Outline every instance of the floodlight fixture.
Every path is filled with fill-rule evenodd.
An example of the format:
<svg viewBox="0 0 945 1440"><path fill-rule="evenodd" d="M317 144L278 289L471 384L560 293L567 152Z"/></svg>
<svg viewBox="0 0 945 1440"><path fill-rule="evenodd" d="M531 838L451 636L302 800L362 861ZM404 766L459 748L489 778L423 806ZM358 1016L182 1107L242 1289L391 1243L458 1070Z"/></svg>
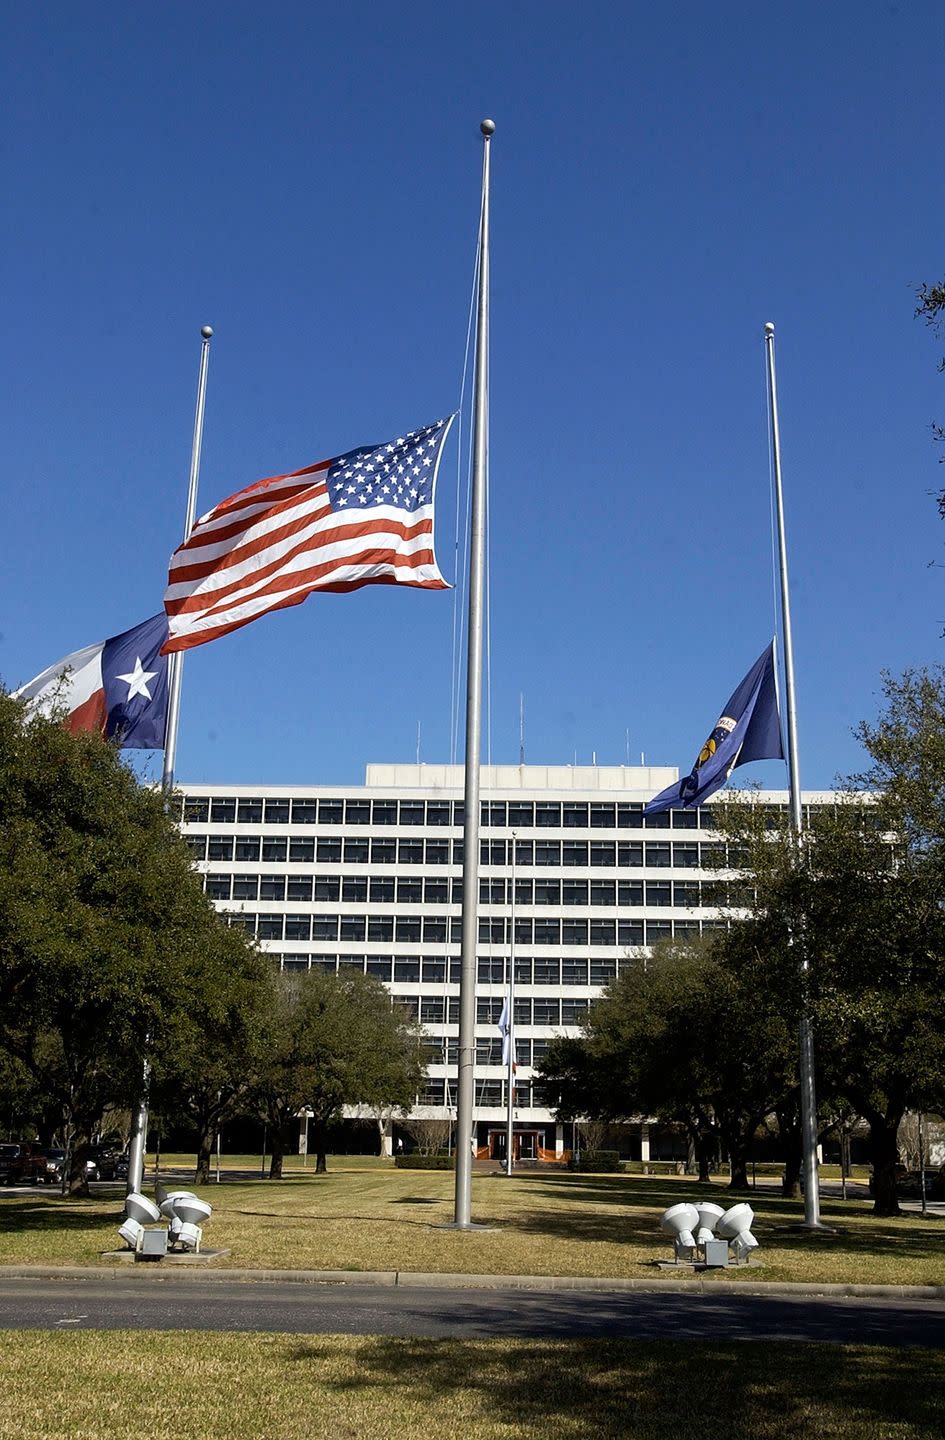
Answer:
<svg viewBox="0 0 945 1440"><path fill-rule="evenodd" d="M133 1218L127 1218L119 1228L119 1234L131 1251L136 1251L140 1248L145 1227L137 1220Z"/></svg>
<svg viewBox="0 0 945 1440"><path fill-rule="evenodd" d="M699 1218L699 1228L696 1233L696 1241L698 1245L703 1246L714 1238L716 1227L724 1212L722 1207L712 1202L700 1201L696 1206Z"/></svg>
<svg viewBox="0 0 945 1440"><path fill-rule="evenodd" d="M161 1213L158 1207L148 1198L136 1191L126 1196L125 1207L128 1218L136 1221L143 1225L156 1222L161 1219Z"/></svg>
<svg viewBox="0 0 945 1440"><path fill-rule="evenodd" d="M726 1211L718 1222L716 1228L721 1237L732 1242L738 1259L747 1261L752 1250L758 1248L759 1243L752 1233L750 1228L755 1217L751 1206L742 1202Z"/></svg>
<svg viewBox="0 0 945 1440"><path fill-rule="evenodd" d="M700 1221L699 1213L695 1206L687 1202L682 1202L667 1209L661 1217L660 1224L663 1232L673 1237L677 1258L685 1252L691 1252L697 1247L693 1231Z"/></svg>

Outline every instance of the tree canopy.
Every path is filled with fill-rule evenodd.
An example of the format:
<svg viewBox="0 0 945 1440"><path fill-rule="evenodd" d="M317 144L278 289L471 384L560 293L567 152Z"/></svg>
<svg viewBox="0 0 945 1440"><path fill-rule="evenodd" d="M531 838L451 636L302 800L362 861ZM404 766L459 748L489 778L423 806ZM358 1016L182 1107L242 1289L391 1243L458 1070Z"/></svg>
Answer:
<svg viewBox="0 0 945 1440"><path fill-rule="evenodd" d="M260 977L267 963L239 931L230 931L203 894L187 850L159 792L138 782L115 748L95 735L71 735L53 719L27 716L19 703L0 693L0 1045L60 1113L73 1138L72 1186L84 1185L84 1156L95 1124L108 1105L131 1106L141 1083L143 1055L149 1050L168 1071L186 1050L185 1037L218 1022L222 1006L234 1003L224 980L234 970Z"/></svg>

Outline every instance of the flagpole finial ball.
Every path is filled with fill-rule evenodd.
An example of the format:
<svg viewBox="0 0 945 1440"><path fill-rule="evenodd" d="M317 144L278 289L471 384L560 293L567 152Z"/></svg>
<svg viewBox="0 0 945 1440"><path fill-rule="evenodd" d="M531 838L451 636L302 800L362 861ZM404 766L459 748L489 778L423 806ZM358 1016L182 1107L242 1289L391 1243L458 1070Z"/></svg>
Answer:
<svg viewBox="0 0 945 1440"><path fill-rule="evenodd" d="M204 340L208 340L212 337L213 333L212 327L208 325L204 325L201 329L201 335Z"/></svg>
<svg viewBox="0 0 945 1440"><path fill-rule="evenodd" d="M487 138L491 138L495 131L496 127L494 121L490 119L484 119L481 123L480 128L483 135Z"/></svg>
<svg viewBox="0 0 945 1440"><path fill-rule="evenodd" d="M775 332L775 328L774 323L769 321L765 325L765 336L773 336Z"/></svg>

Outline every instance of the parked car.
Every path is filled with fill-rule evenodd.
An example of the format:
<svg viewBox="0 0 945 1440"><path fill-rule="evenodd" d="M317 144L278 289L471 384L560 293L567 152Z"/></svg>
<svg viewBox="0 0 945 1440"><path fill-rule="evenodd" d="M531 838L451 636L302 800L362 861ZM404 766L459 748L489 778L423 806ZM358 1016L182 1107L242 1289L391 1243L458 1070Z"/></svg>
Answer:
<svg viewBox="0 0 945 1440"><path fill-rule="evenodd" d="M42 1176L45 1166L45 1152L37 1145L27 1142L10 1142L0 1146L0 1183L8 1184L19 1183L33 1183Z"/></svg>
<svg viewBox="0 0 945 1440"><path fill-rule="evenodd" d="M65 1160L65 1150L59 1147L47 1149L43 1152L44 1158L44 1166L42 1175L36 1175L37 1179L49 1184L61 1184L63 1177L63 1168ZM101 1179L98 1159L93 1154L86 1162L86 1178L91 1181Z"/></svg>
<svg viewBox="0 0 945 1440"><path fill-rule="evenodd" d="M129 1159L127 1153L110 1146L101 1146L92 1152L98 1172L97 1178L108 1181L113 1180L123 1180L127 1178Z"/></svg>

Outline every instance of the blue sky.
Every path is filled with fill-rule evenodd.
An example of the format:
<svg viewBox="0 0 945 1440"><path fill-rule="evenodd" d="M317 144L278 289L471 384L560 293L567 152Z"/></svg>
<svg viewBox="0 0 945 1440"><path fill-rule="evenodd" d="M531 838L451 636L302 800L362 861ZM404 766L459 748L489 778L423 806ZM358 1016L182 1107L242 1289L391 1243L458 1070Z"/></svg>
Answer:
<svg viewBox="0 0 945 1440"><path fill-rule="evenodd" d="M493 116L491 499L491 742L494 761L518 761L520 692L524 692L528 761L689 764L726 698L774 628L762 326L775 321L804 786L824 786L861 762L852 726L877 712L881 670L940 662L945 644L945 533L928 492L943 481L929 425L945 418L944 344L913 318L915 286L945 276L945 201L940 180L942 5L586 5L526 2L497 6L168 3L158 7L51 4L8 12L5 52L4 384L0 394L6 461L0 675L12 687L72 650L120 631L160 609L167 563L183 523L201 323L214 325L199 511L244 485L429 421L458 405L479 200L480 118ZM187 656L177 774L186 781L358 783L368 760L414 760L419 722L423 760L449 760L452 595L378 588L311 599ZM436 539L443 571L454 574L456 445L451 441L441 470ZM761 766L757 778L783 784L783 766Z"/></svg>

